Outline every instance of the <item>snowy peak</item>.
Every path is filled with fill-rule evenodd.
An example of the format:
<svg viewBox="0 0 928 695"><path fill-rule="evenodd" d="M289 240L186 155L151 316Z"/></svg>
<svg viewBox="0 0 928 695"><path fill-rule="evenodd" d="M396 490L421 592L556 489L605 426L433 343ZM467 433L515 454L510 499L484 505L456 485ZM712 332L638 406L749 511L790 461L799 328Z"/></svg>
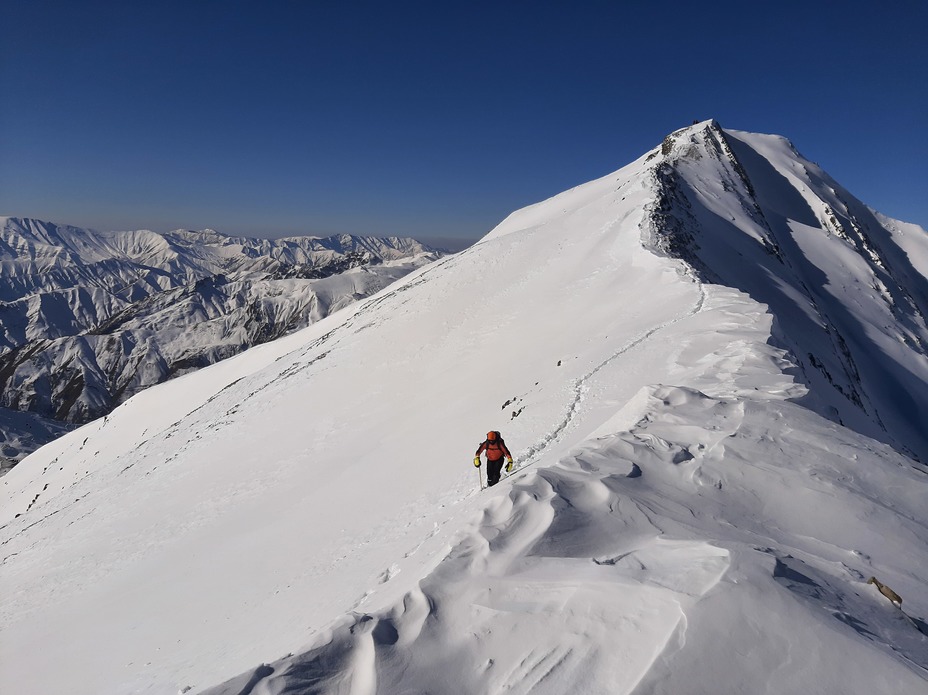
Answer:
<svg viewBox="0 0 928 695"><path fill-rule="evenodd" d="M653 169L657 199L651 209L645 244L654 250L686 261L702 279L738 288L769 307L777 322L772 339L792 352L802 381L810 387L809 403L821 413L928 461L928 438L922 425L928 418L924 387L928 374L926 317L928 313L928 287L923 271L928 245L924 229L901 235L898 224L886 223L816 166L801 156L786 138L725 130L712 120L672 133L663 143Z"/></svg>
<svg viewBox="0 0 928 695"><path fill-rule="evenodd" d="M673 132L655 149L618 171L512 214L481 242L496 241L563 218L569 234L587 234L594 228L591 211L610 204L614 218L602 222L617 228L633 222L639 224L641 245L652 253L684 261L688 272L700 280L736 288L766 306L775 318L771 342L788 350L797 379L809 389L803 403L828 418L880 440L922 460L928 460L928 408L924 385L928 376L928 284L928 234L920 227L895 221L875 213L797 151L787 138L724 129L711 119Z"/></svg>

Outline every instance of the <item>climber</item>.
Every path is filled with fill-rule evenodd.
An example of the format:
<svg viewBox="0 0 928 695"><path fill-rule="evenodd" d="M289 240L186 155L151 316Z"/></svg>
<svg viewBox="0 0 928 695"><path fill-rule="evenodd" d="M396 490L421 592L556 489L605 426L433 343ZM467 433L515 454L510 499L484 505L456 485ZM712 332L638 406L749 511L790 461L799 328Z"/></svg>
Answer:
<svg viewBox="0 0 928 695"><path fill-rule="evenodd" d="M475 454L474 465L479 468L481 464L480 454L486 451L487 463L487 485L492 486L499 482L504 458L506 458L506 469L507 473L512 471L513 462L511 454L498 431L489 431L486 440L480 445Z"/></svg>

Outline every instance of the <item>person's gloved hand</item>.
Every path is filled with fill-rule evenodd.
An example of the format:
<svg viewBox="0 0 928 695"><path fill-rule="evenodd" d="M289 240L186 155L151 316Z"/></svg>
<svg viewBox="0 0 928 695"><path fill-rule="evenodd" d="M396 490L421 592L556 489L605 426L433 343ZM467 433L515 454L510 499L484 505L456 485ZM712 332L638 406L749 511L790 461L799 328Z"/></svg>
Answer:
<svg viewBox="0 0 928 695"><path fill-rule="evenodd" d="M479 457L475 457L474 460L474 466L479 468L481 464L481 461Z"/></svg>
<svg viewBox="0 0 928 695"><path fill-rule="evenodd" d="M507 461L506 467L506 471L507 473L512 471L513 465L513 461L510 457Z"/></svg>

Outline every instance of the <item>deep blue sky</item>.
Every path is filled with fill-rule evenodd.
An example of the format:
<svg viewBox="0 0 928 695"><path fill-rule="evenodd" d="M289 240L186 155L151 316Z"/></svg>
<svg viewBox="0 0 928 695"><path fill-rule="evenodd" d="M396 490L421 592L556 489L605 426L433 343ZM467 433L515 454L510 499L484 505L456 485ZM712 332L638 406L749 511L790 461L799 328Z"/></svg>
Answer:
<svg viewBox="0 0 928 695"><path fill-rule="evenodd" d="M227 233L266 236L300 233L480 237L513 210L617 169L654 147L669 131L714 116L727 128L783 134L859 198L884 213L928 227L928 4L922 0L730 2L424 2L125 0L119 2L0 0L0 214L34 217L101 229L211 227Z"/></svg>

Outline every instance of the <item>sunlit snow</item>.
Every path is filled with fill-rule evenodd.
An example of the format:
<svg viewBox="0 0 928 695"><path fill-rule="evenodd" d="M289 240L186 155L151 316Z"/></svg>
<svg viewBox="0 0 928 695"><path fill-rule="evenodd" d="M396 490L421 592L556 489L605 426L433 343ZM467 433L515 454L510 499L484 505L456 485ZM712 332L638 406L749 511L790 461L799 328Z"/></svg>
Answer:
<svg viewBox="0 0 928 695"><path fill-rule="evenodd" d="M875 215L779 138L729 131L707 122L676 132L658 148L617 172L515 213L477 245L420 269L373 296L292 335L139 394L111 414L42 448L1 480L0 691L20 694L245 693L919 693L928 689L928 473L925 466L928 360L925 230ZM518 469L497 486L481 492L472 454L489 429L502 431ZM904 598L901 610L866 580L877 577Z"/></svg>

